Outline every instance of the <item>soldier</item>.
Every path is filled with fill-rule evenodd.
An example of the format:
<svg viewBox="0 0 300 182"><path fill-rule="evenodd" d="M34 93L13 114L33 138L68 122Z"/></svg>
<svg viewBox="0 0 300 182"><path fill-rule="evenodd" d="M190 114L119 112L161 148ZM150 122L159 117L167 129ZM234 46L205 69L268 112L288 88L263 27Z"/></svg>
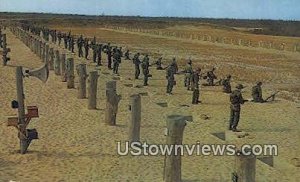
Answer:
<svg viewBox="0 0 300 182"><path fill-rule="evenodd" d="M192 66L192 62L193 61L189 60L187 65L184 71L185 75L184 82L184 86L187 87L187 90L190 90L191 84L191 79L193 72Z"/></svg>
<svg viewBox="0 0 300 182"><path fill-rule="evenodd" d="M163 70L162 65L162 57L159 57L157 61L155 62L156 66L156 69L159 70Z"/></svg>
<svg viewBox="0 0 300 182"><path fill-rule="evenodd" d="M262 87L261 89L262 82L259 81L253 88L252 86L252 92L253 102L257 102L262 103L266 101L262 98Z"/></svg>
<svg viewBox="0 0 300 182"><path fill-rule="evenodd" d="M129 50L127 50L124 55L125 56L125 60L130 60L129 54Z"/></svg>
<svg viewBox="0 0 300 182"><path fill-rule="evenodd" d="M110 45L110 43L108 43L106 47L106 51L108 62L108 69L112 69L111 65L112 63L111 56L112 58L112 49Z"/></svg>
<svg viewBox="0 0 300 182"><path fill-rule="evenodd" d="M211 71L207 72L207 77L208 85L210 86L214 86L214 79L217 79L216 75L214 73L215 69L214 67Z"/></svg>
<svg viewBox="0 0 300 182"><path fill-rule="evenodd" d="M83 57L83 52L82 48L83 44L83 36L82 35L78 38L77 42L78 52L78 57Z"/></svg>
<svg viewBox="0 0 300 182"><path fill-rule="evenodd" d="M176 73L177 66L175 58L173 58L173 60L171 64L167 67L166 74L166 78L168 82L167 87L167 94L172 94L172 91L175 84L176 86L175 76L174 76Z"/></svg>
<svg viewBox="0 0 300 182"><path fill-rule="evenodd" d="M98 46L97 44L92 44L91 46L93 53L93 62L96 63L97 56Z"/></svg>
<svg viewBox="0 0 300 182"><path fill-rule="evenodd" d="M195 72L193 72L191 80L192 82L192 88L191 88L193 91L192 104L196 104L200 103L199 96L200 98L200 92L199 83L201 75L200 76L201 70L200 68L197 68Z"/></svg>
<svg viewBox="0 0 300 182"><path fill-rule="evenodd" d="M89 41L86 37L84 42L85 54L85 59L88 59L89 51L89 45L90 47L89 42Z"/></svg>
<svg viewBox="0 0 300 182"><path fill-rule="evenodd" d="M141 53L138 53L134 55L133 62L135 66L135 79L139 79L138 78L140 74L140 66L141 62L139 58L140 54Z"/></svg>
<svg viewBox="0 0 300 182"><path fill-rule="evenodd" d="M66 34L63 35L64 43L64 48L67 49L68 42L68 38Z"/></svg>
<svg viewBox="0 0 300 182"><path fill-rule="evenodd" d="M61 45L61 41L62 37L61 32L58 32L57 36L58 42L59 47Z"/></svg>
<svg viewBox="0 0 300 182"><path fill-rule="evenodd" d="M150 67L148 54L146 54L141 64L142 70L143 70L144 80L144 86L148 86L149 70L149 65Z"/></svg>
<svg viewBox="0 0 300 182"><path fill-rule="evenodd" d="M119 65L121 62L121 56L119 51L117 50L116 49L113 55L113 73L118 74L118 71Z"/></svg>
<svg viewBox="0 0 300 182"><path fill-rule="evenodd" d="M226 93L231 93L232 91L231 90L231 86L230 82L231 78L231 75L228 75L222 82L223 88L223 92Z"/></svg>
<svg viewBox="0 0 300 182"><path fill-rule="evenodd" d="M101 66L102 65L101 61L102 57L102 47L103 45L102 44L98 44L97 47L97 66Z"/></svg>
<svg viewBox="0 0 300 182"><path fill-rule="evenodd" d="M75 41L74 43L74 38L72 35L70 38L70 48L72 53L74 53L74 47Z"/></svg>
<svg viewBox="0 0 300 182"><path fill-rule="evenodd" d="M178 66L175 58L173 58L172 63L172 64L174 68L175 74L178 72Z"/></svg>
<svg viewBox="0 0 300 182"><path fill-rule="evenodd" d="M237 90L234 90L230 95L230 121L229 130L231 130L234 132L238 132L237 127L239 122L240 116L241 104L243 104L248 100L245 100L243 99L241 91L244 87L244 86L240 84L236 86Z"/></svg>

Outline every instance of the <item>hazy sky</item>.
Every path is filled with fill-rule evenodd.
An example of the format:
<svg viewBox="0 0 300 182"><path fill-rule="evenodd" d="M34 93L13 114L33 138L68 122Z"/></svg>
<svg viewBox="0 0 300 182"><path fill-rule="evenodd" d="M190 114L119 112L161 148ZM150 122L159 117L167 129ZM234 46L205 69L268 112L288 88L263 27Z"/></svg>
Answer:
<svg viewBox="0 0 300 182"><path fill-rule="evenodd" d="M283 19L300 20L300 0L0 0L0 12L44 12L57 13L76 14L99 15L103 13L106 15L129 15L152 16L168 16L191 17L202 17L225 18L235 18L258 19Z"/></svg>

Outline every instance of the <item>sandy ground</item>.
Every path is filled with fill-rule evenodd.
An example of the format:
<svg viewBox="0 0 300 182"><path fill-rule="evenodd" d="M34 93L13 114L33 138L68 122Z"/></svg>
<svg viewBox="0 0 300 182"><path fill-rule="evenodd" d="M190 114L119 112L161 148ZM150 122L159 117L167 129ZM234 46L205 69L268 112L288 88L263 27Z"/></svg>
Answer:
<svg viewBox="0 0 300 182"><path fill-rule="evenodd" d="M40 118L34 119L28 127L38 129L40 139L32 142L26 155L20 155L16 129L6 127L7 116L17 114L16 110L10 109L10 102L16 98L15 73L15 66L20 65L29 68L37 68L44 63L8 31L8 44L11 49L11 61L7 67L0 66L0 136L0 181L57 181L141 181L150 182L162 181L163 176L164 156L117 156L117 141L125 142L128 137L128 122L130 118L130 111L128 110L129 98L130 94L147 92L148 96L142 96L142 112L141 141L146 141L150 144L165 144L164 132L167 115L180 113L194 116L194 121L187 124L184 133L184 144L195 144L198 140L203 144L233 144L237 143L260 144L277 144L279 148L279 156L274 158L274 166L272 167L258 160L256 166L257 182L296 182L300 175L300 169L290 164L291 158L299 157L299 118L299 104L280 98L271 103L261 104L246 103L242 108L241 119L239 128L249 133L248 137L229 142L220 139L212 134L226 131L229 114L229 100L228 95L222 93L220 87L201 88L201 96L202 104L195 106L191 104L191 92L186 91L183 86L183 75L175 76L178 84L175 88L173 96L166 96L165 91L165 73L158 72L152 67L150 71L154 78L149 81L150 86L145 88L129 88L123 84L142 84L142 80L132 81L134 75L131 61L123 61L120 68L121 81L117 81L117 90L123 97L119 105L119 112L117 118L117 126L112 127L104 125L105 93L105 82L115 77L105 67L101 67L98 88L98 110L87 110L87 99L78 100L76 89L67 89L66 84L60 81L60 77L56 76L51 72L48 82L44 84L35 78L25 78L24 85L25 89L26 105L35 105L39 107ZM235 158L231 156L198 156L194 155L182 157L182 178L184 182L229 182L233 171ZM166 50L171 50L176 40L165 40ZM129 33L127 40L123 33L123 37L119 44L123 44L128 40L128 45L132 44ZM223 47L211 46L211 50L217 53ZM250 89L245 89L244 98L250 98ZM167 102L169 107L161 107L156 103ZM88 61L88 69L92 71L96 67ZM203 114L210 116L209 120L200 119ZM77 64L84 61L74 56ZM285 57L287 55L274 54L275 57ZM289 66L283 59L281 63L285 66ZM261 55L270 55L271 53L261 52ZM98 32L103 35L109 31ZM292 62L299 65L299 60ZM235 78L235 83L242 81ZM264 96L270 93L269 89ZM116 42L118 38L112 37ZM251 86L251 82L245 84ZM104 35L103 41L107 39Z"/></svg>

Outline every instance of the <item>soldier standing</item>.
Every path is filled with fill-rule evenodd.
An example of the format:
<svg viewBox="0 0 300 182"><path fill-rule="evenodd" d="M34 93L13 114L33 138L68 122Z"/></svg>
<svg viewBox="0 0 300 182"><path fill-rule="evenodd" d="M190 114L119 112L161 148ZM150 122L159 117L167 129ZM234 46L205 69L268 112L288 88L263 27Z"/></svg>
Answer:
<svg viewBox="0 0 300 182"><path fill-rule="evenodd" d="M119 65L121 62L121 56L119 51L117 50L116 49L113 55L113 73L118 74L118 71Z"/></svg>
<svg viewBox="0 0 300 182"><path fill-rule="evenodd" d="M57 36L58 42L59 47L61 45L61 41L62 37L61 32L58 32Z"/></svg>
<svg viewBox="0 0 300 182"><path fill-rule="evenodd" d="M231 78L231 75L228 75L222 82L223 88L223 92L226 93L231 93L232 91L231 90L231 86L230 82Z"/></svg>
<svg viewBox="0 0 300 182"><path fill-rule="evenodd" d="M64 44L64 48L67 49L68 45L67 47L68 43L68 39L66 34L63 35Z"/></svg>
<svg viewBox="0 0 300 182"><path fill-rule="evenodd" d="M91 46L93 53L93 62L96 63L97 56L98 46L97 44L93 44L91 45L92 47Z"/></svg>
<svg viewBox="0 0 300 182"><path fill-rule="evenodd" d="M171 65L167 67L166 74L166 78L168 82L167 87L167 94L172 94L172 91L175 84L176 86L175 76L177 67L176 62L174 57L173 60L171 64L169 64Z"/></svg>
<svg viewBox="0 0 300 182"><path fill-rule="evenodd" d="M88 59L89 51L89 41L86 37L84 42L85 54L85 59Z"/></svg>
<svg viewBox="0 0 300 182"><path fill-rule="evenodd" d="M214 79L217 79L216 75L214 74L215 68L212 69L212 70L207 73L207 77L208 85L210 86L214 86Z"/></svg>
<svg viewBox="0 0 300 182"><path fill-rule="evenodd" d="M112 69L112 65L111 67L112 61L111 59L112 55L112 49L110 45L110 43L108 43L108 45L106 47L106 51L108 62L108 69Z"/></svg>
<svg viewBox="0 0 300 182"><path fill-rule="evenodd" d="M156 66L156 69L159 70L163 70L162 65L162 57L159 57L157 61L155 62Z"/></svg>
<svg viewBox="0 0 300 182"><path fill-rule="evenodd" d="M129 50L127 50L124 55L125 56L125 60L130 60L129 54Z"/></svg>
<svg viewBox="0 0 300 182"><path fill-rule="evenodd" d="M148 54L146 54L141 64L142 70L143 70L144 80L144 86L148 86L149 70L149 65L150 67Z"/></svg>
<svg viewBox="0 0 300 182"><path fill-rule="evenodd" d="M229 124L230 122L229 129L230 130L231 130L234 132L238 132L237 127L239 122L240 116L241 104L243 104L248 100L245 100L243 99L241 91L244 87L244 86L240 84L236 86L237 90L234 90L230 95L230 119Z"/></svg>
<svg viewBox="0 0 300 182"><path fill-rule="evenodd" d="M70 44L71 48L70 48L72 53L74 53L74 46L75 42L74 41L74 37L72 35L70 38Z"/></svg>
<svg viewBox="0 0 300 182"><path fill-rule="evenodd" d="M82 48L83 44L83 36L81 35L77 41L78 53L78 57L83 57L83 52Z"/></svg>
<svg viewBox="0 0 300 182"><path fill-rule="evenodd" d="M141 62L139 58L140 54L141 53L138 53L134 55L133 62L135 66L135 79L139 79L138 78L140 74L140 66Z"/></svg>
<svg viewBox="0 0 300 182"><path fill-rule="evenodd" d="M200 103L199 96L200 98L200 90L199 83L201 75L200 76L201 70L200 68L197 68L195 72L192 73L192 79L191 77L192 83L192 88L191 88L193 91L192 104L196 104Z"/></svg>
<svg viewBox="0 0 300 182"><path fill-rule="evenodd" d="M192 66L192 62L193 61L189 60L184 72L185 74L184 82L184 86L187 87L187 90L190 90L191 84L191 79L193 72Z"/></svg>
<svg viewBox="0 0 300 182"><path fill-rule="evenodd" d="M252 86L252 92L253 102L257 102L262 103L266 101L262 98L262 87L261 89L262 82L259 81L253 88Z"/></svg>
<svg viewBox="0 0 300 182"><path fill-rule="evenodd" d="M101 66L103 64L101 63L102 57L102 44L98 44L97 47L97 66Z"/></svg>

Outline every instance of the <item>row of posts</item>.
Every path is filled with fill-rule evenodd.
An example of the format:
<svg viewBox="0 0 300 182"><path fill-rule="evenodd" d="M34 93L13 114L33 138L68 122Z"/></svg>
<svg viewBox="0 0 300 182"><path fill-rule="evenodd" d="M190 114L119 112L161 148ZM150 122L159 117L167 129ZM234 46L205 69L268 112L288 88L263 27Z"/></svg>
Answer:
<svg viewBox="0 0 300 182"><path fill-rule="evenodd" d="M53 51L53 48L49 48L48 44L37 40L39 39L18 28L14 28L13 31L16 35L20 35L21 40L36 54L41 57L44 62L50 64L54 59L54 69L56 75L62 75L62 80L63 82L67 81L67 89L75 88L74 83L74 59L70 58L66 59L65 53L60 55L58 50ZM88 109L96 109L97 105L97 89L98 71L93 71L87 76L86 64L80 64L76 66L77 73L79 77L78 94L78 99L86 99L86 80L89 76L88 103ZM183 133L186 125L187 117L180 115L169 115L166 120L167 128L166 141L167 145L181 145L183 140ZM139 94L135 94L130 97L130 104L129 109L131 112L131 118L129 126L128 138L129 142L140 142L141 112L141 97ZM108 81L106 84L106 102L105 123L112 126L116 125L116 117L118 110L118 104L121 98L121 96L117 94L116 87L116 81ZM237 157L235 174L238 178L238 182L255 182L255 157L251 156L252 157L240 155ZM165 155L164 172L163 177L165 182L181 182L181 155L175 155L175 150L173 150L171 155Z"/></svg>
<svg viewBox="0 0 300 182"><path fill-rule="evenodd" d="M299 44L295 44L290 47L292 48L287 49L286 43L282 43L266 42L262 41L256 42L249 40L239 39L235 39L231 38L214 36L206 34L205 35L195 34L188 34L180 32L168 31L162 31L146 29L136 28L114 27L116 26L106 26L106 28L118 30L128 31L133 32L146 33L154 35L157 35L171 37L175 37L179 38L195 40L213 42L213 43L228 44L236 45L241 46L254 47L271 49L275 49L285 51L289 51L300 52L300 48Z"/></svg>

